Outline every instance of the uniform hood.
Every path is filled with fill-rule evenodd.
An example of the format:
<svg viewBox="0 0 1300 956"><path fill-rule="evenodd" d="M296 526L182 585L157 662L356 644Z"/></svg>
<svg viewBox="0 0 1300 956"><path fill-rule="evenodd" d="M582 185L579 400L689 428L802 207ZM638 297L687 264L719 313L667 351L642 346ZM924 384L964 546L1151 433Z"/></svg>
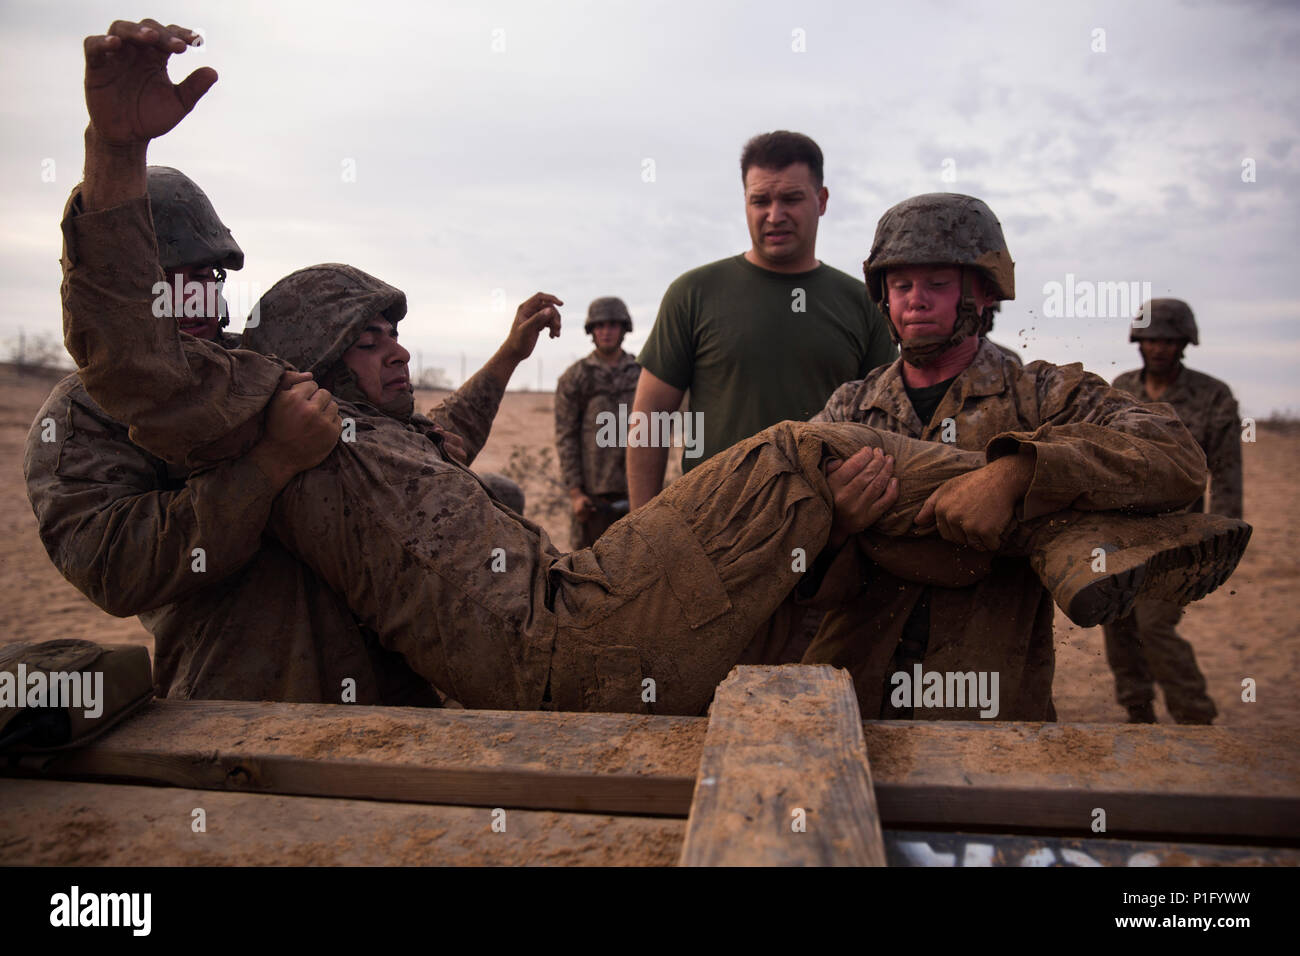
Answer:
<svg viewBox="0 0 1300 956"><path fill-rule="evenodd" d="M243 347L283 359L302 371L311 372L319 380L337 363L375 315L381 314L396 326L407 311L406 297L402 291L352 266L335 263L325 263L301 269L279 280L260 299L243 334Z"/></svg>

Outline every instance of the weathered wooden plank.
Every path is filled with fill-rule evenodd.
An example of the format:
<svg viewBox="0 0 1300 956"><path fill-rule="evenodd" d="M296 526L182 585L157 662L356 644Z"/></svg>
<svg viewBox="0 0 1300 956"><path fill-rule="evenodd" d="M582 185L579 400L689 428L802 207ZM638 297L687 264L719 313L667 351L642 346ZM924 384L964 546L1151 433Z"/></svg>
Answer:
<svg viewBox="0 0 1300 956"><path fill-rule="evenodd" d="M492 832L489 809L229 793L52 781L0 780L0 865L670 865L678 859L685 829L685 820L506 810L505 832ZM1300 865L1300 851L1277 848L1034 837L997 834L914 832L883 830L890 866L1211 866ZM194 808L204 808L206 833L192 832Z"/></svg>
<svg viewBox="0 0 1300 956"><path fill-rule="evenodd" d="M77 782L0 779L0 865L142 866L201 865L602 865L673 865L680 851L684 820L505 809L494 832L492 809L239 793ZM194 832L195 808L203 809L206 832Z"/></svg>
<svg viewBox="0 0 1300 956"><path fill-rule="evenodd" d="M884 865L886 861L861 722L852 682L847 672L824 666L738 667L717 687L681 856L681 865Z"/></svg>
<svg viewBox="0 0 1300 956"><path fill-rule="evenodd" d="M218 701L157 701L89 748L48 758L24 757L24 765L45 775L77 779L111 779L194 788L561 810L684 815L689 804L705 728L703 719L628 715L503 712Z"/></svg>
<svg viewBox="0 0 1300 956"><path fill-rule="evenodd" d="M182 787L439 803L685 816L689 811L707 726L704 718L434 710L275 703L157 701L86 749L57 756L41 772L50 776L156 783ZM1213 835L1246 839L1296 840L1300 810L1300 732L1293 728L1205 727L914 721L867 723L864 728L882 823L895 828L1051 828L1091 837L1092 808L1106 809L1108 834ZM0 775L24 772L0 756Z"/></svg>
<svg viewBox="0 0 1300 956"><path fill-rule="evenodd" d="M865 728L882 819L892 827L1041 828L1093 837L1097 809L1105 811L1105 835L1211 836L1300 841L1300 732L1288 728L1158 727L1147 725L1084 725L960 722L875 722Z"/></svg>

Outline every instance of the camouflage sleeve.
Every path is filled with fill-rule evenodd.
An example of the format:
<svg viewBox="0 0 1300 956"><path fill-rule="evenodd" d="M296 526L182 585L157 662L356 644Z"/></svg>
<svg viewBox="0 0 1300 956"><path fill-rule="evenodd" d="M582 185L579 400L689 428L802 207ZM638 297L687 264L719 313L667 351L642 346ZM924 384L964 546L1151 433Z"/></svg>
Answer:
<svg viewBox="0 0 1300 956"><path fill-rule="evenodd" d="M1032 446L1036 467L1020 518L1029 519L1069 507L1085 510L1129 509L1156 512L1185 507L1202 495L1206 480L1205 455L1171 407L1163 403L1141 404L1076 364L1064 367L1034 362L1025 369L1036 377L1041 426L1031 432L1006 432L991 439L985 449L989 461Z"/></svg>
<svg viewBox="0 0 1300 956"><path fill-rule="evenodd" d="M124 617L169 604L234 572L256 555L275 495L265 478L247 459L225 463L192 478L180 490L159 490L158 462L127 441L123 426L104 421L74 402L56 410L44 409L29 434L24 463L27 488L45 550L63 576L105 612Z"/></svg>
<svg viewBox="0 0 1300 956"><path fill-rule="evenodd" d="M584 488L582 468L582 417L585 404L576 368L571 367L561 377L557 384L555 395L555 419L557 455L562 479L566 489Z"/></svg>
<svg viewBox="0 0 1300 956"><path fill-rule="evenodd" d="M853 415L857 405L857 394L863 383L859 380L842 384L833 392L823 409L811 418L810 422L823 422L854 421Z"/></svg>
<svg viewBox="0 0 1300 956"><path fill-rule="evenodd" d="M155 286L163 283L148 200L143 196L107 210L81 214L78 193L74 192L65 211L62 295L65 343L77 365L85 390L110 417L131 426L132 441L170 463L194 466L241 455L260 437L262 412L277 388L284 364L247 350L228 351L217 344L182 335L173 319L154 312Z"/></svg>
<svg viewBox="0 0 1300 956"><path fill-rule="evenodd" d="M463 440L468 454L467 466L473 462L487 442L491 427L498 411L505 391L492 376L481 369L455 391L429 412L429 418L442 428L455 434Z"/></svg>
<svg viewBox="0 0 1300 956"><path fill-rule="evenodd" d="M1213 513L1241 520L1243 513L1243 493L1241 423L1237 402L1229 389L1225 387L1216 395L1207 428L1210 439L1205 451L1211 480L1209 510Z"/></svg>

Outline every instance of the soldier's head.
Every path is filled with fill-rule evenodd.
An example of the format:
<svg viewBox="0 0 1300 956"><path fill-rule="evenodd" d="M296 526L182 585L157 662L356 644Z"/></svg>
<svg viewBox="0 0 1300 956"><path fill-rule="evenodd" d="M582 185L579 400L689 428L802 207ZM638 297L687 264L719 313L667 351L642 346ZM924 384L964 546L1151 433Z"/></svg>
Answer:
<svg viewBox="0 0 1300 956"><path fill-rule="evenodd" d="M1138 342L1144 369L1158 376L1170 375L1180 366L1187 344L1198 344L1198 331L1192 311L1186 302L1173 298L1156 298L1143 303L1130 328L1130 342Z"/></svg>
<svg viewBox="0 0 1300 956"><path fill-rule="evenodd" d="M607 357L617 354L620 350L624 338L633 328L631 316L625 303L619 297L600 297L591 302L584 327L584 331L591 335L597 351L600 355Z"/></svg>
<svg viewBox="0 0 1300 956"><path fill-rule="evenodd" d="M147 189L158 247L159 259L167 284L165 306L175 318L181 332L214 341L229 322L228 311L222 292L226 271L242 269L244 254L202 190L184 174L170 167L150 166L147 171Z"/></svg>
<svg viewBox="0 0 1300 956"><path fill-rule="evenodd" d="M828 193L823 184L823 155L817 144L804 134L786 131L776 131L751 137L743 149L740 162L745 196L746 214L752 245L749 256L756 265L778 272L798 272L815 268L815 247L819 217L825 213Z"/></svg>
<svg viewBox="0 0 1300 956"><path fill-rule="evenodd" d="M347 265L331 263L301 269L279 280L258 301L259 324L244 331L243 346L284 359L300 370L312 372L317 382L343 400L367 403L397 418L408 418L413 410L413 394L409 373L409 352L397 342L397 326L407 310L405 293L358 269Z"/></svg>
<svg viewBox="0 0 1300 956"><path fill-rule="evenodd" d="M907 363L920 368L935 363L939 357L972 336L982 337L990 330L997 301L1014 298L1014 268L999 222L985 203L973 197L949 193L919 195L895 205L881 217L864 271L869 295L889 319L892 334Z"/></svg>

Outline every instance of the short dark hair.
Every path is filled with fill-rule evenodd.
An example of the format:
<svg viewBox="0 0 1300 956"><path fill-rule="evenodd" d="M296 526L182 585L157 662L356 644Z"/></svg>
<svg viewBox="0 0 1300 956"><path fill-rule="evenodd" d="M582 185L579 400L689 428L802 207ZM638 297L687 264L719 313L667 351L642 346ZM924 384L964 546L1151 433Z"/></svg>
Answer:
<svg viewBox="0 0 1300 956"><path fill-rule="evenodd" d="M800 161L809 167L816 185L819 190L823 183L823 154L816 142L804 134L782 130L755 135L744 145L740 161L743 183L750 167L780 170Z"/></svg>

